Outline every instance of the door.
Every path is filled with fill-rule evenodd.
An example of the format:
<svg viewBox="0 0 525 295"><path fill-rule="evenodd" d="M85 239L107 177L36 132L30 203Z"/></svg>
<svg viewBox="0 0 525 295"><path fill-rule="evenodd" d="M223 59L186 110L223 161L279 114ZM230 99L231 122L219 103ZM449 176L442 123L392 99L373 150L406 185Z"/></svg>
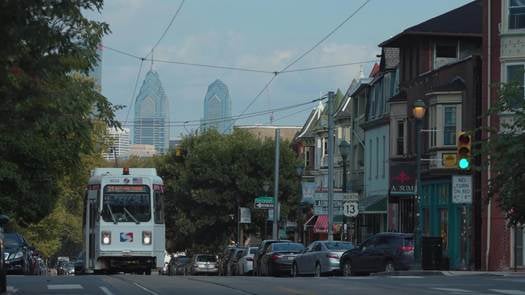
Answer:
<svg viewBox="0 0 525 295"><path fill-rule="evenodd" d="M370 250L367 259L369 259L369 264L373 271L384 271L384 266L385 260L389 252L388 237L377 237L374 243L374 245Z"/></svg>
<svg viewBox="0 0 525 295"><path fill-rule="evenodd" d="M375 238L371 237L363 243L351 258L352 260L352 268L356 271L371 271L370 262L370 254L374 249Z"/></svg>
<svg viewBox="0 0 525 295"><path fill-rule="evenodd" d="M88 249L89 257L88 259L89 263L88 267L92 270L95 266L95 258L96 234L95 229L97 213L97 207L96 200L89 200L88 203Z"/></svg>
<svg viewBox="0 0 525 295"><path fill-rule="evenodd" d="M307 273L306 268L307 262L307 258L314 246L315 246L316 242L313 242L300 254L296 256L296 265L298 273L302 274L303 273Z"/></svg>
<svg viewBox="0 0 525 295"><path fill-rule="evenodd" d="M314 246L311 251L307 253L307 258L305 266L306 271L304 272L312 274L315 272L315 268L318 257L319 254L322 249L322 245L318 241Z"/></svg>

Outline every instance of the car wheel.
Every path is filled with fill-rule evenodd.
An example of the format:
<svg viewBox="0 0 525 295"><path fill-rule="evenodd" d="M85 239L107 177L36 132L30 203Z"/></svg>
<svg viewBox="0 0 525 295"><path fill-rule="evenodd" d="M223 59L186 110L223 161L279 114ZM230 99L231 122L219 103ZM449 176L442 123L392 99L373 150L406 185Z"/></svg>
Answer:
<svg viewBox="0 0 525 295"><path fill-rule="evenodd" d="M295 263L292 264L291 272L291 276L295 278L296 276L297 278L298 273L297 268L297 264Z"/></svg>
<svg viewBox="0 0 525 295"><path fill-rule="evenodd" d="M385 264L384 272L391 272L395 271L395 269L392 261L387 261Z"/></svg>
<svg viewBox="0 0 525 295"><path fill-rule="evenodd" d="M321 267L319 263L316 263L315 268L314 276L317 277L321 277Z"/></svg>
<svg viewBox="0 0 525 295"><path fill-rule="evenodd" d="M348 260L343 262L343 276L351 276L353 274L352 269L352 267L350 261L349 262Z"/></svg>

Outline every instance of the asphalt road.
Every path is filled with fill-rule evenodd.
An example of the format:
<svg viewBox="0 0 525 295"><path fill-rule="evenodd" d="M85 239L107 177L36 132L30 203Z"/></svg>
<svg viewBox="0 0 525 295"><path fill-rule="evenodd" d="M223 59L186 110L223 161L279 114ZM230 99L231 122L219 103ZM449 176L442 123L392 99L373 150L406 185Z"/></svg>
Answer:
<svg viewBox="0 0 525 295"><path fill-rule="evenodd" d="M129 294L153 295L168 294L248 294L252 295L279 294L293 295L298 294L320 294L324 295L337 294L385 294L390 295L405 294L488 294L525 295L525 276L468 275L458 276L385 276L351 277L329 277L315 278L311 277L289 278L257 277L223 277L201 276L180 276L174 277L154 275L149 276L129 275L86 275L65 277L49 276L8 276L8 294L102 294L106 295Z"/></svg>

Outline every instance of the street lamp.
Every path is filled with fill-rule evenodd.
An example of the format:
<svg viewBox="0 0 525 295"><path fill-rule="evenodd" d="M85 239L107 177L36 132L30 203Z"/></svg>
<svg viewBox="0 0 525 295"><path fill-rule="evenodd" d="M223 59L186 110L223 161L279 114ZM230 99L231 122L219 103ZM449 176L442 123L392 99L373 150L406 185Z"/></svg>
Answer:
<svg viewBox="0 0 525 295"><path fill-rule="evenodd" d="M347 167L346 165L349 154L350 156L351 150L351 146L347 141L343 139L340 143L339 146L339 151L342 158L343 171L342 188L343 193L346 193L348 189L347 182ZM347 219L345 215L343 215L343 240L347 240Z"/></svg>
<svg viewBox="0 0 525 295"><path fill-rule="evenodd" d="M416 153L417 151L416 160L416 191L417 211L416 244L415 259L420 262L421 256L421 248L422 228L423 220L421 204L421 193L422 189L421 180L421 139L420 139L422 119L424 118L426 111L426 106L423 100L419 99L414 102L412 110L413 115L416 120L415 124L416 130Z"/></svg>

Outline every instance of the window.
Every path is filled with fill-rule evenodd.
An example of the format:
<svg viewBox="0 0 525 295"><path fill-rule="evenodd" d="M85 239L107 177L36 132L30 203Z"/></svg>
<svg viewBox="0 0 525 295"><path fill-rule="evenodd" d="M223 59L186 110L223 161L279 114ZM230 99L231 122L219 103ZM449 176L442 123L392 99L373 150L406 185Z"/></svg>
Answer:
<svg viewBox="0 0 525 295"><path fill-rule="evenodd" d="M305 152L305 167L310 167L311 163L310 158L310 147L306 147Z"/></svg>
<svg viewBox="0 0 525 295"><path fill-rule="evenodd" d="M368 168L369 172L369 179L371 179L372 175L372 140L369 140L369 170Z"/></svg>
<svg viewBox="0 0 525 295"><path fill-rule="evenodd" d="M328 142L326 138L323 138L323 155L327 156L328 154Z"/></svg>
<svg viewBox="0 0 525 295"><path fill-rule="evenodd" d="M150 188L144 185L140 186L122 185L107 185L104 187L103 198L102 218L106 222L111 222L115 223L126 222L146 222L151 219Z"/></svg>
<svg viewBox="0 0 525 295"><path fill-rule="evenodd" d="M434 69L436 69L447 64L457 61L458 57L458 42L441 42L435 44L434 61Z"/></svg>
<svg viewBox="0 0 525 295"><path fill-rule="evenodd" d="M399 155L403 155L404 153L404 129L405 123L404 125L404 120L399 120L397 123L397 131L396 150L396 154Z"/></svg>
<svg viewBox="0 0 525 295"><path fill-rule="evenodd" d="M508 28L511 29L524 29L525 27L525 0L510 0L509 3L509 8L508 13L509 11Z"/></svg>
<svg viewBox="0 0 525 295"><path fill-rule="evenodd" d="M165 217L164 216L164 197L163 193L156 191L154 197L154 207L155 209L154 220L156 224L164 224Z"/></svg>
<svg viewBox="0 0 525 295"><path fill-rule="evenodd" d="M376 138L376 176L375 176L377 180L379 173L379 138Z"/></svg>
<svg viewBox="0 0 525 295"><path fill-rule="evenodd" d="M386 145L385 140L386 142L386 138L387 137L383 136L383 146L382 144L383 149L383 153L382 158L383 160L381 164L382 170L382 177L384 180L385 176L385 172L386 158L385 160L386 154Z"/></svg>
<svg viewBox="0 0 525 295"><path fill-rule="evenodd" d="M507 69L506 74L507 80L506 78L507 83L512 83L519 87L518 93L515 97L511 99L511 107L515 107L519 106L520 102L519 100L524 98L524 86L525 74L524 76L525 68L525 64L515 64L513 65L507 65Z"/></svg>
<svg viewBox="0 0 525 295"><path fill-rule="evenodd" d="M456 106L445 106L444 109L444 134L443 132L444 137L443 141L444 145L455 145L456 143Z"/></svg>
<svg viewBox="0 0 525 295"><path fill-rule="evenodd" d="M431 131L432 130L429 135L430 145L430 147L435 147L437 144L437 133L438 135L437 126L437 117L436 112L437 114L437 109L435 105L434 105L430 107L429 117L430 127Z"/></svg>

